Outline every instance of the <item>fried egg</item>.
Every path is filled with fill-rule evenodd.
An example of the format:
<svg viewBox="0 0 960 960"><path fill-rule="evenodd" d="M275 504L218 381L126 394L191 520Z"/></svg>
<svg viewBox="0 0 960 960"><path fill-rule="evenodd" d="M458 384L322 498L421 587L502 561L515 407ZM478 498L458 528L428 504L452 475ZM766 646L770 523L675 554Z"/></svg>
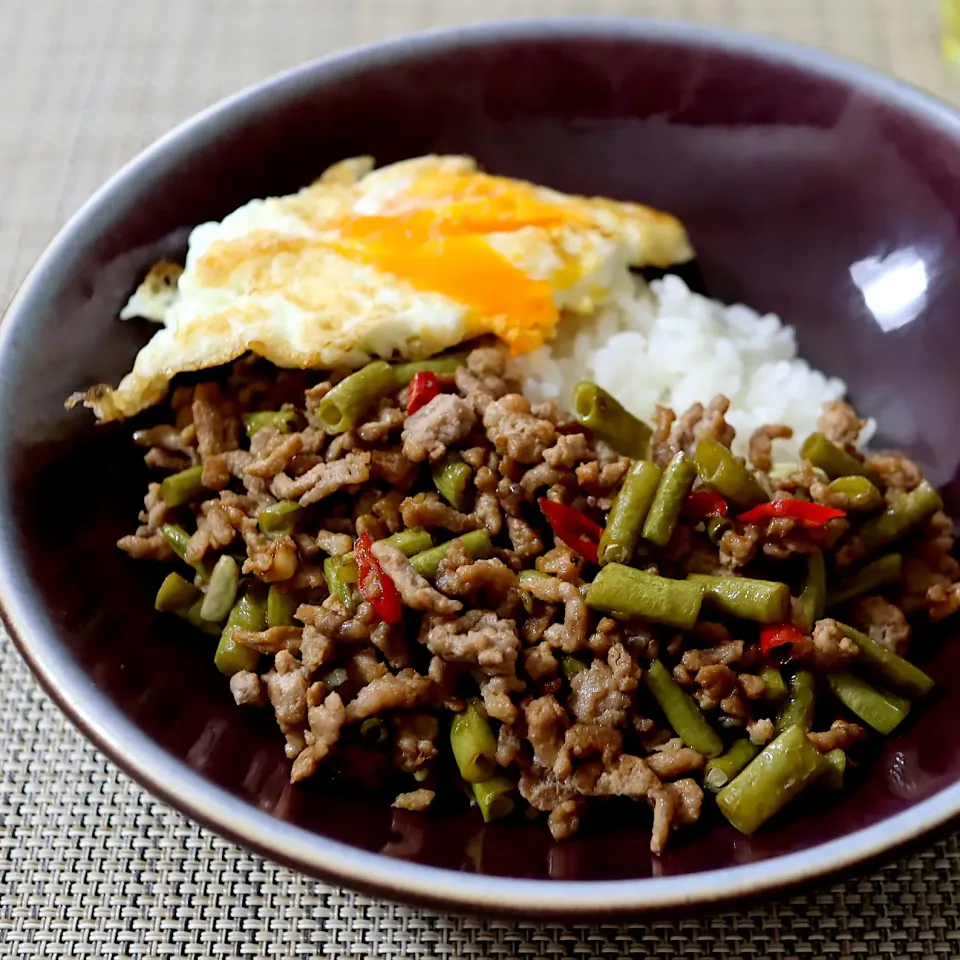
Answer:
<svg viewBox="0 0 960 960"><path fill-rule="evenodd" d="M215 367L251 351L281 367L325 369L340 365L358 366L374 357L419 359L486 333L500 337L515 355L536 349L552 338L561 315L588 317L629 285L629 267L670 267L694 256L682 224L674 217L638 204L568 195L530 183L482 173L470 157L426 156L375 169L371 158L353 158L332 166L315 183L292 195L249 202L220 221L201 224L191 232L183 273L169 263L156 265L121 314L160 321L164 325L139 352L133 368L116 389L102 384L78 397L104 421L128 417L162 399L176 373Z"/></svg>

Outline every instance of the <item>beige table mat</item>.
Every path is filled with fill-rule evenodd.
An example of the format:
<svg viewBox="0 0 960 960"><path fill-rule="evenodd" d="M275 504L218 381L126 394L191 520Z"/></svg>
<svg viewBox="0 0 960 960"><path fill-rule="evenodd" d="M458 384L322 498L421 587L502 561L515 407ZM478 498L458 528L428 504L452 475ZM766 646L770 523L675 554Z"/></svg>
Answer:
<svg viewBox="0 0 960 960"><path fill-rule="evenodd" d="M5 636L0 638L0 957L218 957L581 957L833 957L960 956L960 839L957 835L861 877L797 897L710 918L616 926L577 927L457 918L375 901L305 879L227 843L148 796L79 737L37 687ZM960 83L939 61L936 0L539 0L111 0L0 0L0 306L57 228L111 172L170 126L221 96L277 70L335 49L436 25L538 14L619 13L692 19L758 30L821 46L897 74L959 103Z"/></svg>

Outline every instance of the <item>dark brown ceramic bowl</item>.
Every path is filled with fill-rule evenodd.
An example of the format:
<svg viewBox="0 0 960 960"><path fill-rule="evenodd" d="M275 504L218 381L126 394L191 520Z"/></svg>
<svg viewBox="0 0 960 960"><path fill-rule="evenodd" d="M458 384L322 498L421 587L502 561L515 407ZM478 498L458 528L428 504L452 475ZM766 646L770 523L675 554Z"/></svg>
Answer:
<svg viewBox="0 0 960 960"><path fill-rule="evenodd" d="M111 180L60 233L22 287L0 330L0 598L8 628L48 692L97 745L153 792L224 835L301 870L392 897L467 909L566 917L680 908L764 892L850 866L917 837L960 812L960 645L932 635L915 641L946 693L881 749L852 792L746 838L712 821L683 838L660 860L647 854L648 824L636 805L616 809L623 820L555 846L541 824L503 824L483 828L473 812L425 817L392 811L382 799L322 787L291 788L276 726L266 713L236 709L206 645L151 609L158 571L124 557L113 543L134 524L147 476L125 426L95 429L87 412L62 408L65 396L94 382L116 382L151 331L146 324L116 322L117 312L146 269L160 256L182 256L190 227L222 216L251 198L293 191L338 158L370 152L382 163L434 151L472 153L491 171L524 177L564 190L639 200L676 213L689 227L708 292L777 313L796 326L802 351L813 364L847 379L856 403L879 420L882 441L909 450L957 508L960 452L960 120L951 110L906 86L819 53L767 39L695 26L625 19L507 24L429 34L352 52L297 68L214 107L162 139Z"/></svg>

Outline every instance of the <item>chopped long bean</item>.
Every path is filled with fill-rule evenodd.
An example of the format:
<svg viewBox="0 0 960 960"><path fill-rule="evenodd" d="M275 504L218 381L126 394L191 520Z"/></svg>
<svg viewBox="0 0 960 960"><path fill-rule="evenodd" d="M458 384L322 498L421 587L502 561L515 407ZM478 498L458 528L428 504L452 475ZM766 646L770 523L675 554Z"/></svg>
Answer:
<svg viewBox="0 0 960 960"><path fill-rule="evenodd" d="M473 793L479 809L485 822L501 819L513 812L515 805L511 795L515 789L515 784L507 777L503 775L496 775L483 781L472 784Z"/></svg>
<svg viewBox="0 0 960 960"><path fill-rule="evenodd" d="M799 669L790 678L788 686L788 698L776 721L776 729L781 732L793 727L808 731L812 729L815 707L816 684L814 674L807 669Z"/></svg>
<svg viewBox="0 0 960 960"><path fill-rule="evenodd" d="M293 423L296 419L296 412L290 408L286 410L254 412L243 413L242 418L247 436L251 438L262 428L275 428L282 434L288 433Z"/></svg>
<svg viewBox="0 0 960 960"><path fill-rule="evenodd" d="M735 829L745 834L752 834L827 771L829 763L810 742L803 728L791 726L765 747L736 778L717 794L717 804L722 813Z"/></svg>
<svg viewBox="0 0 960 960"><path fill-rule="evenodd" d="M162 612L174 612L189 609L200 597L200 591L191 583L175 572L171 572L163 581L157 593L155 601L155 610Z"/></svg>
<svg viewBox="0 0 960 960"><path fill-rule="evenodd" d="M594 435L607 443L620 453L633 459L645 459L649 451L649 442L653 432L650 426L627 411L613 396L593 382L581 381L575 387L573 393L573 412L578 422L589 428Z"/></svg>
<svg viewBox="0 0 960 960"><path fill-rule="evenodd" d="M239 584L240 570L236 560L231 556L224 554L217 561L213 569L201 609L201 616L207 621L220 622L229 615L235 601Z"/></svg>
<svg viewBox="0 0 960 960"><path fill-rule="evenodd" d="M299 605L299 601L293 595L281 592L276 586L271 585L268 591L266 614L266 622L268 628L294 625L295 621L293 615Z"/></svg>
<svg viewBox="0 0 960 960"><path fill-rule="evenodd" d="M786 684L779 669L773 666L767 666L762 669L760 675L764 682L765 687L763 695L764 700L772 702L779 702L785 699L788 695L788 689Z"/></svg>
<svg viewBox="0 0 960 960"><path fill-rule="evenodd" d="M872 728L883 734L890 734L903 720L908 714L910 707L909 701L898 695L876 688L861 678L849 672L839 672L828 675L827 680L834 695L852 712Z"/></svg>
<svg viewBox="0 0 960 960"><path fill-rule="evenodd" d="M322 676L322 680L326 687L332 689L336 689L348 682L349 677L345 668L341 667L337 667L330 670Z"/></svg>
<svg viewBox="0 0 960 960"><path fill-rule="evenodd" d="M702 438L697 445L695 455L696 468L702 482L728 500L743 508L749 508L767 500L764 490L747 468L744 463L735 457L728 448L712 438Z"/></svg>
<svg viewBox="0 0 960 960"><path fill-rule="evenodd" d="M576 657L568 654L561 659L561 671L565 679L569 682L578 674L588 669L584 662Z"/></svg>
<svg viewBox="0 0 960 960"><path fill-rule="evenodd" d="M889 686L915 699L921 699L929 695L935 687L935 681L918 667L895 652L874 640L869 636L845 624L838 624L844 634L856 643L859 649L856 664L885 685Z"/></svg>
<svg viewBox="0 0 960 960"><path fill-rule="evenodd" d="M803 586L800 599L808 630L812 630L815 622L823 617L826 607L826 567L822 552L818 550L808 555L806 562L806 568Z"/></svg>
<svg viewBox="0 0 960 960"><path fill-rule="evenodd" d="M588 586L586 600L588 606L610 614L617 619L637 618L682 629L691 629L698 617L704 594L703 586L693 581L672 580L622 565L610 563L603 567L593 582Z"/></svg>
<svg viewBox="0 0 960 960"><path fill-rule="evenodd" d="M706 531L709 538L713 543L719 545L725 532L733 527L733 521L728 517L711 517L706 522Z"/></svg>
<svg viewBox="0 0 960 960"><path fill-rule="evenodd" d="M827 490L828 496L826 502L839 506L848 511L865 513L875 511L883 505L884 499L876 485L866 476L857 475L838 477L829 484ZM842 498L842 502L836 503L832 498Z"/></svg>
<svg viewBox="0 0 960 960"><path fill-rule="evenodd" d="M654 660L644 675L646 686L662 711L669 725L685 745L708 757L717 757L723 752L723 744L719 734L711 727L693 699L678 685L664 665L658 660Z"/></svg>
<svg viewBox="0 0 960 960"><path fill-rule="evenodd" d="M710 790L716 793L736 777L759 752L760 748L747 739L736 740L722 755L711 759L707 762L704 773L704 785Z"/></svg>
<svg viewBox="0 0 960 960"><path fill-rule="evenodd" d="M549 575L533 569L530 569L519 572L518 579L521 584L525 581L544 579L548 579ZM535 599L531 593L527 590L520 590L520 599L526 612L531 615L535 608Z"/></svg>
<svg viewBox="0 0 960 960"><path fill-rule="evenodd" d="M177 507L201 496L207 489L202 482L203 465L196 465L168 476L161 482L161 497L166 505L170 507Z"/></svg>
<svg viewBox="0 0 960 960"><path fill-rule="evenodd" d="M384 721L381 717L369 717L360 724L360 733L363 738L369 742L375 744L385 744L390 738L390 733L389 729Z"/></svg>
<svg viewBox="0 0 960 960"><path fill-rule="evenodd" d="M417 528L412 528L399 531L387 537L383 542L395 547L406 556L410 557L429 549L433 546L433 540L430 534L425 530Z"/></svg>
<svg viewBox="0 0 960 960"><path fill-rule="evenodd" d="M720 576L704 574L688 574L687 580L700 584L704 589L704 604L724 615L764 623L781 623L788 619L790 600L789 588L786 583L733 576Z"/></svg>
<svg viewBox="0 0 960 960"><path fill-rule="evenodd" d="M439 566L449 551L454 541L451 540L432 548L418 553L410 558L411 564L418 573L428 579L434 578L438 572ZM476 560L489 558L492 554L493 548L489 535L485 530L478 530L463 534L458 538L472 558Z"/></svg>
<svg viewBox="0 0 960 960"><path fill-rule="evenodd" d="M445 500L458 511L465 512L467 505L467 495L472 475L472 471L469 465L455 452L450 452L440 461L432 467L432 479L437 490Z"/></svg>
<svg viewBox="0 0 960 960"><path fill-rule="evenodd" d="M928 481L924 480L913 490L905 494L878 516L866 522L859 532L859 540L868 553L874 552L898 540L930 520L933 515L943 507L942 499L935 489Z"/></svg>
<svg viewBox="0 0 960 960"><path fill-rule="evenodd" d="M846 769L847 759L845 752L839 748L827 752L824 756L828 766L818 781L818 786L829 791L838 791L843 788Z"/></svg>
<svg viewBox="0 0 960 960"><path fill-rule="evenodd" d="M409 384L416 374L422 372L431 372L440 376L454 373L456 369L464 365L466 361L466 354L460 353L436 357L430 359L395 365L393 369L398 388Z"/></svg>
<svg viewBox="0 0 960 960"><path fill-rule="evenodd" d="M330 434L339 434L347 431L357 424L366 412L381 398L399 389L400 385L394 368L384 361L376 359L335 385L320 401L316 409L316 415L321 426Z"/></svg>
<svg viewBox="0 0 960 960"><path fill-rule="evenodd" d="M599 546L599 558L601 565L611 562L628 564L633 556L660 481L661 470L651 461L639 460L630 469L612 505Z"/></svg>
<svg viewBox="0 0 960 960"><path fill-rule="evenodd" d="M323 571L327 586L331 594L337 597L348 612L354 612L357 607L357 594L351 583L342 574L342 569L344 565L344 558L338 557L327 557L323 562Z"/></svg>
<svg viewBox="0 0 960 960"><path fill-rule="evenodd" d="M285 534L290 534L294 531L296 524L302 513L302 509L296 501L283 500L262 509L257 516L258 526L263 533L269 536L275 536Z"/></svg>
<svg viewBox="0 0 960 960"><path fill-rule="evenodd" d="M496 767L496 755L497 743L484 710L478 703L471 703L464 711L456 716L451 725L450 738L451 748L461 776L471 784L487 780L493 773Z"/></svg>
<svg viewBox="0 0 960 960"><path fill-rule="evenodd" d="M814 467L821 469L831 480L844 477L863 476L875 484L879 484L879 479L873 471L862 462L847 452L820 432L814 432L806 439L801 449L801 456L812 463Z"/></svg>
<svg viewBox="0 0 960 960"><path fill-rule="evenodd" d="M885 588L900 583L902 576L902 558L900 554L892 553L864 565L837 579L827 596L827 607L833 607L865 594L877 592Z"/></svg>
<svg viewBox="0 0 960 960"><path fill-rule="evenodd" d="M174 611L175 613L194 627L211 636L219 636L221 633L221 627L216 623L204 619L201 615L201 609L203 600L201 596L188 608Z"/></svg>
<svg viewBox="0 0 960 960"><path fill-rule="evenodd" d="M232 635L236 629L251 631L263 631L266 625L266 601L259 590L251 588L243 593L232 609L222 632L215 656L215 664L220 671L229 676L243 670L254 670L259 660L260 654L255 650L243 646L235 642Z"/></svg>
<svg viewBox="0 0 960 960"><path fill-rule="evenodd" d="M666 546L672 535L683 507L684 500L692 487L697 475L696 464L681 451L678 451L667 465L659 479L654 497L644 522L642 534L645 539L661 547Z"/></svg>
<svg viewBox="0 0 960 960"><path fill-rule="evenodd" d="M176 524L164 524L161 528L161 532L177 556L185 562L190 536L184 528ZM212 563L203 560L189 564L204 580L208 580L212 571Z"/></svg>

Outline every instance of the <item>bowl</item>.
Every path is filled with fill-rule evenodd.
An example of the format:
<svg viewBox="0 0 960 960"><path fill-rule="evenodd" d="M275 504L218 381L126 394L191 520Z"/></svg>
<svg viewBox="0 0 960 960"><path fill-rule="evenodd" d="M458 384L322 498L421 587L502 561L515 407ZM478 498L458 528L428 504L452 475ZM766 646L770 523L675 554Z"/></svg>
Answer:
<svg viewBox="0 0 960 960"><path fill-rule="evenodd" d="M749 839L710 823L658 859L647 854L648 826L632 821L555 845L542 824L507 823L481 828L476 814L425 816L393 810L376 798L310 785L293 789L273 717L236 708L205 644L152 611L155 570L128 560L113 546L137 514L147 475L123 425L95 428L87 411L63 409L65 396L92 383L117 381L151 331L148 324L115 319L127 296L156 258L182 256L191 226L224 215L251 198L294 191L338 159L366 152L384 163L430 152L472 153L487 169L571 191L640 200L678 215L688 225L709 294L777 313L796 327L802 353L816 366L847 379L856 405L878 419L881 443L905 448L943 488L950 509L960 507L960 387L956 375L960 289L960 121L953 111L905 85L812 50L720 29L627 18L498 24L430 33L353 51L299 67L217 104L155 143L104 186L57 236L18 292L0 330L0 591L6 627L49 694L94 743L149 790L212 829L270 858L319 877L398 899L466 910L573 918L693 907L770 891L852 866L915 839L960 811L960 647L931 632L921 644L945 692L901 735L886 740L856 790Z"/></svg>

